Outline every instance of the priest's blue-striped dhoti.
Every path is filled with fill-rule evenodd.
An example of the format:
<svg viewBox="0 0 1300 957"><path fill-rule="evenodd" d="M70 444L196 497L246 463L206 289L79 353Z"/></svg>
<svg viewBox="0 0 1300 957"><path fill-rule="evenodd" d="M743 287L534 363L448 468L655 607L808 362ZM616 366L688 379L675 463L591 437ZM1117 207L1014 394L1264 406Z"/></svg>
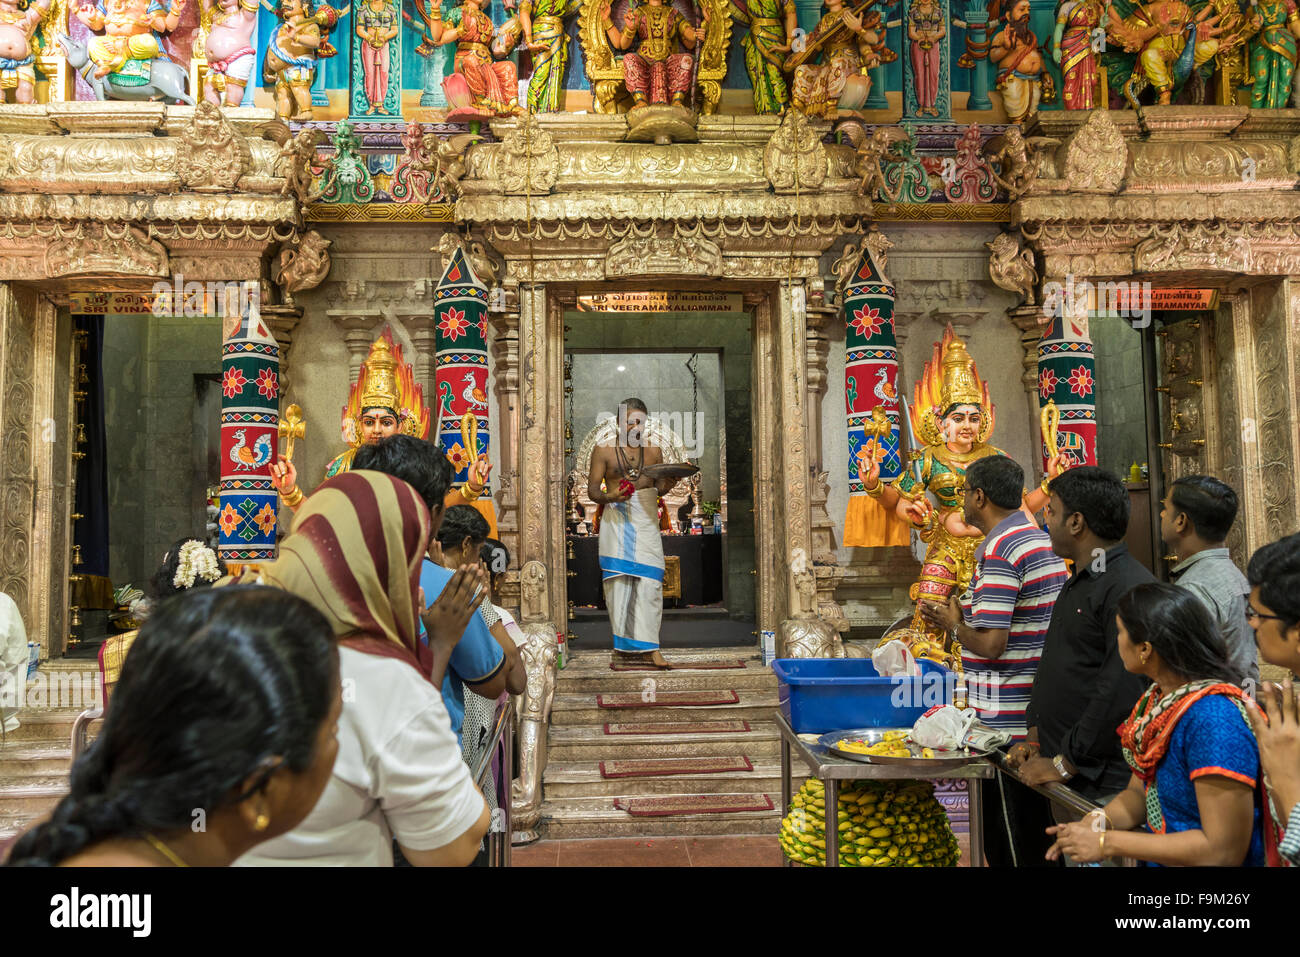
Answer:
<svg viewBox="0 0 1300 957"><path fill-rule="evenodd" d="M605 598L611 621L615 650L627 652L649 652L657 649L660 643L659 634L662 616L662 593L665 562L657 511L658 497L654 487L638 490L628 501L605 505L600 523L599 556Z"/></svg>

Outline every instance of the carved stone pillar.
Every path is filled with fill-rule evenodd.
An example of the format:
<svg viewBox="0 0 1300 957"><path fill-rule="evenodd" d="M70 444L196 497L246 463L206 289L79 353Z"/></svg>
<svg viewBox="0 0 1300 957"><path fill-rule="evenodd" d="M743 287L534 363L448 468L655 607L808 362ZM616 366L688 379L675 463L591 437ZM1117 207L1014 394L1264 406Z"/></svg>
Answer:
<svg viewBox="0 0 1300 957"><path fill-rule="evenodd" d="M437 408L437 401L434 389L436 352L436 331L432 306L416 304L397 308L394 314L410 337L413 347L412 365L416 382L422 387L427 402ZM437 440L440 422L434 421L431 439Z"/></svg>
<svg viewBox="0 0 1300 957"><path fill-rule="evenodd" d="M1022 375L1022 383L1025 389L1029 422L1032 434L1034 482L1025 482L1031 488L1042 480L1041 455L1037 453L1042 449L1038 388L1038 346L1045 328L1041 323L1043 316L1043 307L1033 305L1020 305L1007 310L1008 319L1021 331L1021 343L1023 352L1022 363L1025 371Z"/></svg>
<svg viewBox="0 0 1300 957"><path fill-rule="evenodd" d="M816 608L818 617L829 622L840 633L847 632L849 625L842 609L835 599L835 592L846 571L838 565L835 552L834 525L826 507L829 491L828 472L822 468L824 449L821 424L823 399L828 390L827 363L829 348L828 326L840 315L836 308L810 304L808 310L806 350L809 467L810 487L810 527L816 589Z"/></svg>
<svg viewBox="0 0 1300 957"><path fill-rule="evenodd" d="M788 657L843 657L843 646L833 625L817 616L817 574L811 558L812 548L810 517L808 426L807 314L804 279L782 280L774 303L759 309L760 343L764 339L774 361L765 364L775 372L775 381L767 384L777 396L775 416L778 488L771 500L777 517L771 541L777 562L765 591L775 594L777 613L783 616L778 631L778 654ZM767 327L770 335L762 337L763 326Z"/></svg>
<svg viewBox="0 0 1300 957"><path fill-rule="evenodd" d="M383 317L381 310L374 308L351 308L326 309L327 316L344 330L344 340L349 353L350 373L350 380L355 382L359 376L361 367L378 332Z"/></svg>
<svg viewBox="0 0 1300 957"><path fill-rule="evenodd" d="M521 425L519 413L520 351L520 319L516 296L514 310L489 313L490 348L494 363L493 390L497 406L498 426L495 438L497 455L497 495L498 527L501 540L513 557L519 555L519 488L518 481L520 465L518 441Z"/></svg>
<svg viewBox="0 0 1300 957"><path fill-rule="evenodd" d="M275 305L277 306L263 305L260 309L260 315L270 329L279 347L279 376L282 396L287 395L291 377L290 356L293 332L303 317L304 309L299 306Z"/></svg>
<svg viewBox="0 0 1300 957"><path fill-rule="evenodd" d="M54 304L39 295L0 283L0 424L3 428L5 453L0 465L0 588L15 601L30 640L40 644L42 659L63 654L67 633L71 539L70 514L73 452L70 330L59 325Z"/></svg>
<svg viewBox="0 0 1300 957"><path fill-rule="evenodd" d="M520 285L519 349L521 374L519 386L522 411L519 435L519 478L518 556L521 569L529 562L540 562L554 579L566 570L563 508L552 508L552 503L563 501L563 433L553 426L561 420L561 392L563 349L563 307L557 302L549 302L545 284ZM544 602L553 631L567 626L566 590L561 577L553 582Z"/></svg>

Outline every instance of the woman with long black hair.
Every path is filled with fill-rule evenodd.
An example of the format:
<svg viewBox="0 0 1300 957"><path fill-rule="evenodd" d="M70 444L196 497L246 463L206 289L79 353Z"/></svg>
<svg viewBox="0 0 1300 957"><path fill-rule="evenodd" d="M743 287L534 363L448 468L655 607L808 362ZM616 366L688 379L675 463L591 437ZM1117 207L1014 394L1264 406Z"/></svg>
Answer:
<svg viewBox="0 0 1300 957"><path fill-rule="evenodd" d="M336 734L341 707L338 650L327 620L306 602L277 589L248 586L189 592L160 603L141 630L124 665L100 734L72 768L69 791L49 817L19 838L9 855L9 865L120 866L224 866L261 842L291 830L312 810L330 777L338 749Z"/></svg>
<svg viewBox="0 0 1300 957"><path fill-rule="evenodd" d="M1259 753L1240 684L1243 676L1229 663L1227 647L1203 603L1188 591L1169 584L1149 583L1135 586L1118 603L1118 649L1126 669L1153 681L1119 731L1124 754L1133 772L1128 788L1081 821L1047 829L1057 840L1048 853L1049 860L1066 853L1075 862L1086 863L1122 856L1166 866L1260 866L1265 861L1257 783L1260 777Z"/></svg>

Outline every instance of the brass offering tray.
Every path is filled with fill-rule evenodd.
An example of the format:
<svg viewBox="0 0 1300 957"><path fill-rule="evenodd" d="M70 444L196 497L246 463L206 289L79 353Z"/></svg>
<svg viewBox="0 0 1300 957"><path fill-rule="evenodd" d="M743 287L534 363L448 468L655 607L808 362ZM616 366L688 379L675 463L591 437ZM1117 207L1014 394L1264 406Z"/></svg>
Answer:
<svg viewBox="0 0 1300 957"><path fill-rule="evenodd" d="M688 463L662 463L641 468L641 474L656 480L663 478L674 478L679 479L688 478L700 471L698 466Z"/></svg>
<svg viewBox="0 0 1300 957"><path fill-rule="evenodd" d="M988 756L991 751L968 748L952 751L934 749L934 757L924 757L920 746L909 740L903 742L911 753L910 757L878 755L868 755L837 748L839 741L849 739L874 744L884 741L887 734L902 732L910 735L910 728L868 728L829 732L818 737L819 743L837 757L869 764L890 765L908 767L929 772L958 768Z"/></svg>

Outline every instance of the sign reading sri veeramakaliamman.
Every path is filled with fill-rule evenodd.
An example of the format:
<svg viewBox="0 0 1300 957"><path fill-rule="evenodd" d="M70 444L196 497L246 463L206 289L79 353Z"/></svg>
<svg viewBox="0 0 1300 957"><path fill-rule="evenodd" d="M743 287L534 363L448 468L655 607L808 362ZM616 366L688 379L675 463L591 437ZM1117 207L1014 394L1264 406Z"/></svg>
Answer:
<svg viewBox="0 0 1300 957"><path fill-rule="evenodd" d="M742 296L738 294L695 291L629 291L617 293L580 295L577 299L577 311L597 312L671 313L676 312L743 312Z"/></svg>

